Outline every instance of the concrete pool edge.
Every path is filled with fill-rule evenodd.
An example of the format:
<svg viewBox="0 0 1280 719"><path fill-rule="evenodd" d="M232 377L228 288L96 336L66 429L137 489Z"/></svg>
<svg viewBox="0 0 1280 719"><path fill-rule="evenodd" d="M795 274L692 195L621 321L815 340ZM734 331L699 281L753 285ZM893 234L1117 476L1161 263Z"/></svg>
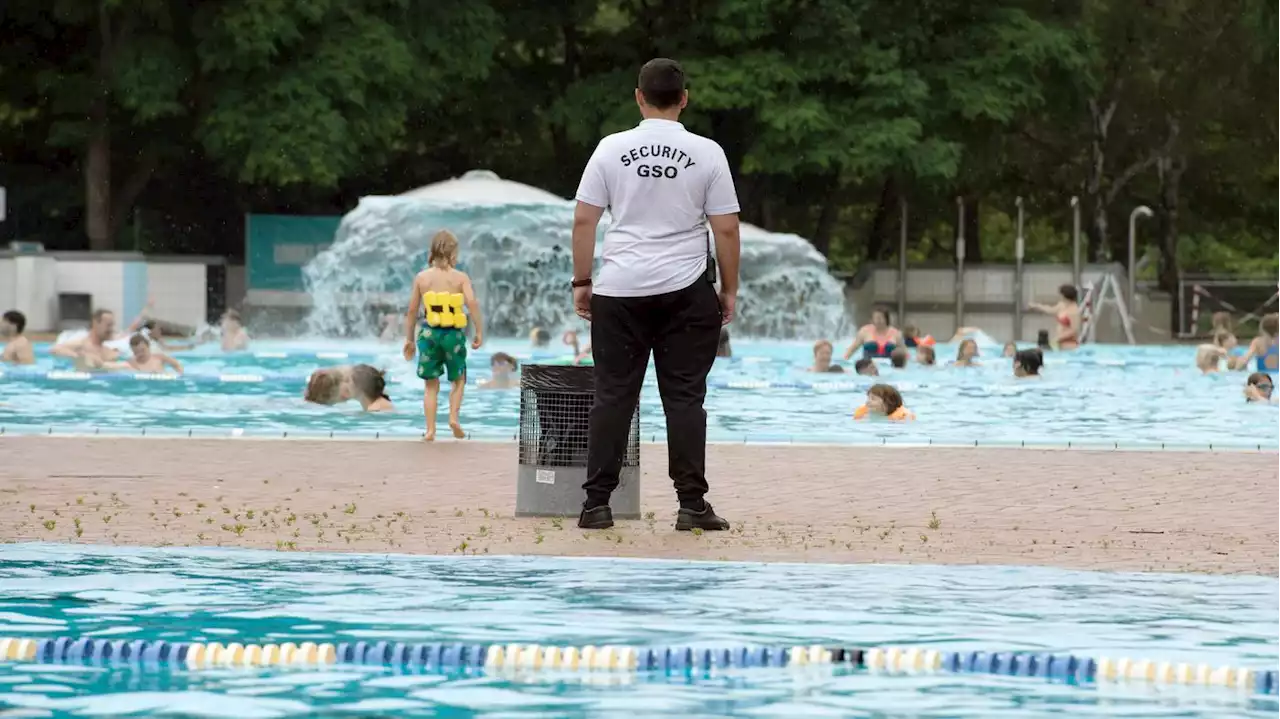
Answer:
<svg viewBox="0 0 1280 719"><path fill-rule="evenodd" d="M166 546L90 544L33 540L0 544L0 556L11 561L19 561L5 555L12 550L23 551L49 550L54 559L64 560L69 558L64 552L88 556L138 556L139 552L165 554L187 557L224 557L257 562L275 562L283 555L313 561L352 559L399 562L444 562L458 560L477 562L559 562L588 565L595 563L655 564L685 568L713 568L724 566L751 569L843 570L886 569L893 571L937 570L955 572L1012 570L1032 573L1045 572L1086 575L1103 574L1112 577L1125 577L1140 581L1175 578L1180 581L1216 581L1266 582L1280 586L1280 576L1246 573L1223 575L1196 573L1069 568L1040 564L1003 564L973 565L896 562L767 561L672 558L636 556L518 554L448 555L395 552L338 551L325 549L289 552L253 547L221 546Z"/></svg>
<svg viewBox="0 0 1280 719"><path fill-rule="evenodd" d="M573 519L514 518L517 452L514 443L447 442L427 447L418 442L230 442L192 439L185 442L112 441L108 438L12 437L1 445L7 461L0 463L0 540L155 546L212 546L447 555L596 556L811 563L978 564L1043 565L1082 569L1276 575L1280 502L1275 454L1063 451L928 448L904 453L887 447L709 446L710 501L735 524L732 531L698 536L671 530L675 504L662 448L648 444L642 451L641 520L621 521L610 531L577 530Z"/></svg>
<svg viewBox="0 0 1280 719"><path fill-rule="evenodd" d="M1144 442L1067 441L1063 442L1023 441L963 442L901 441L833 442L746 437L732 440L709 439L707 445L726 446L820 448L877 448L910 450L929 449L994 449L1055 451L1280 454L1280 446L1207 443L1203 445L1193 445ZM118 439L133 440L215 440L313 442L394 442L423 444L421 434L389 433L329 433L242 431L231 429L222 431L204 430L152 430L142 429L127 431L89 431L85 428L60 429L54 426L0 425L0 442L12 438ZM458 441L448 437L439 438L436 443L441 445L459 442L483 444L515 444L515 437L477 436ZM653 437L641 440L642 445L666 445L666 441Z"/></svg>

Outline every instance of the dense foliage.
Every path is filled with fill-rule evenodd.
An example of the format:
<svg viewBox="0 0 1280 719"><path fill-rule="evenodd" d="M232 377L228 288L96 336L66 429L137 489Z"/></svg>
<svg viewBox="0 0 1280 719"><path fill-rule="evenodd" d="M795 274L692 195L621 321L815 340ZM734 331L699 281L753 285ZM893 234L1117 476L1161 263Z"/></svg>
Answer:
<svg viewBox="0 0 1280 719"><path fill-rule="evenodd" d="M909 202L911 260L951 261L957 196L966 205L966 250L970 262L1011 260L1014 200L1021 196L1028 211L1028 260L1068 259L1071 195L1079 196L1091 257L1124 260L1125 220L1134 204L1149 204L1158 214L1143 228L1160 282L1169 288L1182 271L1276 272L1277 258L1277 16L1273 0L1163 0L1157 3L1110 0L917 0L888 4L871 0L9 0L0 12L0 183L9 188L10 220L0 227L0 237L43 240L48 246L238 253L244 212L342 213L362 194L395 193L479 167L568 196L598 136L636 121L630 93L639 64L659 54L683 60L691 78L689 126L722 142L734 167L747 221L808 236L841 270L896 256L901 202Z"/></svg>

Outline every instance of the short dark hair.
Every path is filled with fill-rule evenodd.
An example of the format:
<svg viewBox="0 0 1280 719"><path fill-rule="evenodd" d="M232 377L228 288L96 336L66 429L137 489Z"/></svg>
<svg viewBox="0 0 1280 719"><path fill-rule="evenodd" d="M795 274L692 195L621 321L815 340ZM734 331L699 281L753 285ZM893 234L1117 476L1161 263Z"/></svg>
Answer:
<svg viewBox="0 0 1280 719"><path fill-rule="evenodd" d="M922 346L917 349L917 362L923 365L933 365L936 361L936 356L933 347L929 346Z"/></svg>
<svg viewBox="0 0 1280 719"><path fill-rule="evenodd" d="M145 336L139 333L130 336L129 345L131 348L141 346L149 346L149 341Z"/></svg>
<svg viewBox="0 0 1280 719"><path fill-rule="evenodd" d="M509 354L504 352L496 352L491 356L490 363L491 367L496 364L501 363L507 363L514 369L518 368L518 360Z"/></svg>
<svg viewBox="0 0 1280 719"><path fill-rule="evenodd" d="M859 373L866 368L874 365L874 361L872 359L863 357L854 363L855 371Z"/></svg>
<svg viewBox="0 0 1280 719"><path fill-rule="evenodd" d="M1014 356L1014 362L1018 364L1028 375L1037 375L1040 369L1043 365L1043 353L1038 349L1031 348L1018 351Z"/></svg>
<svg viewBox="0 0 1280 719"><path fill-rule="evenodd" d="M22 333L25 329L26 319L22 312L15 310L5 311L2 318L7 322L13 325L18 333Z"/></svg>
<svg viewBox="0 0 1280 719"><path fill-rule="evenodd" d="M94 311L91 316L92 321L96 322L106 315L110 315L114 314L111 310L103 308Z"/></svg>
<svg viewBox="0 0 1280 719"><path fill-rule="evenodd" d="M649 61L641 68L637 85L647 105L659 110L666 110L679 104L685 92L685 74L680 64L674 60L666 58L656 58Z"/></svg>
<svg viewBox="0 0 1280 719"><path fill-rule="evenodd" d="M1074 302L1078 302L1078 290L1074 285L1068 284L1063 284L1058 289L1060 296L1069 301Z"/></svg>
<svg viewBox="0 0 1280 719"><path fill-rule="evenodd" d="M890 357L892 366L896 368L905 368L909 359L909 352L906 347L897 347L891 352Z"/></svg>

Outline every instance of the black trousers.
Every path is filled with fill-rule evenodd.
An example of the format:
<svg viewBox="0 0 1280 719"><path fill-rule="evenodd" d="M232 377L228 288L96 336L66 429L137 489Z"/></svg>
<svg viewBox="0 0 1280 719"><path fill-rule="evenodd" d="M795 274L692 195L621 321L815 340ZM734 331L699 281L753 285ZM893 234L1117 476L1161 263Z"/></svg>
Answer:
<svg viewBox="0 0 1280 719"><path fill-rule="evenodd" d="M652 351L667 425L670 474L681 506L698 509L709 487L705 476L706 430L705 396L707 376L714 362L721 328L720 304L714 286L701 276L690 287L658 296L617 298L593 295L591 330L595 397L590 413L587 467L588 478L584 484L588 507L605 504L618 484L632 420Z"/></svg>

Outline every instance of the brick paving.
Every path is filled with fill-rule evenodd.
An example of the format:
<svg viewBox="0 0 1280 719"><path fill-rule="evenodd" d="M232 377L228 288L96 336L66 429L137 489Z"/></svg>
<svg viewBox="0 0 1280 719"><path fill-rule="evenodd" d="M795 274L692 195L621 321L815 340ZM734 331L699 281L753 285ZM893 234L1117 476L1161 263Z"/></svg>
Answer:
<svg viewBox="0 0 1280 719"><path fill-rule="evenodd" d="M697 535L673 532L674 504L662 445L642 446L644 518L604 531L581 531L572 520L514 518L516 445L476 442L232 440L0 437L0 540L141 545L231 546L273 549L448 554L584 555L724 560L1048 565L1091 569L1277 575L1280 495L1277 454L1058 450L714 445L709 449L710 499L735 524L732 532Z"/></svg>

